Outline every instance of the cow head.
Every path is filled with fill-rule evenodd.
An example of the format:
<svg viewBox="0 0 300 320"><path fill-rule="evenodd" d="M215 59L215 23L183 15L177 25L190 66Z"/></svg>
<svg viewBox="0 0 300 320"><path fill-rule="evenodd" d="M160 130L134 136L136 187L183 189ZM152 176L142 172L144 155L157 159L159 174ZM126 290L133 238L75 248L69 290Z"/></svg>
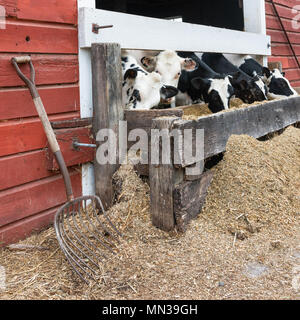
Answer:
<svg viewBox="0 0 300 320"><path fill-rule="evenodd" d="M230 81L233 86L235 90L235 95L239 98L245 103L250 104L254 103L256 101L262 101L267 100L267 87L259 76L256 76L249 80L244 80L246 79L239 80L240 74L240 72L237 72L234 76L230 77Z"/></svg>
<svg viewBox="0 0 300 320"><path fill-rule="evenodd" d="M211 79L195 78L191 80L192 86L196 89L200 91L204 101L208 104L209 109L214 113L218 112L225 109L229 109L229 103L230 99L234 94L234 89L231 84L228 75L223 78L215 79Z"/></svg>
<svg viewBox="0 0 300 320"><path fill-rule="evenodd" d="M148 56L141 59L141 62L147 71L153 71L157 73L161 76L163 83L167 85L177 87L178 83L182 70L191 71L196 70L196 62L189 58L183 58L179 57L175 51L168 50L160 52L157 56L152 57Z"/></svg>
<svg viewBox="0 0 300 320"><path fill-rule="evenodd" d="M124 65L122 65L123 69L123 88L122 92L123 96L123 101L126 109L150 109L156 106L160 103L161 99L166 100L170 99L178 93L178 89L174 87L163 84L162 80L160 75L154 72L150 73L147 72L140 67L135 64L133 60L127 57L127 61L123 60ZM126 70L126 65L132 66Z"/></svg>
<svg viewBox="0 0 300 320"><path fill-rule="evenodd" d="M292 96L297 96L298 94L291 86L288 80L284 77L284 73L282 73L277 69L275 69L271 71L267 68L263 69L264 76L264 80L268 87L268 97L271 99L277 99L284 98Z"/></svg>

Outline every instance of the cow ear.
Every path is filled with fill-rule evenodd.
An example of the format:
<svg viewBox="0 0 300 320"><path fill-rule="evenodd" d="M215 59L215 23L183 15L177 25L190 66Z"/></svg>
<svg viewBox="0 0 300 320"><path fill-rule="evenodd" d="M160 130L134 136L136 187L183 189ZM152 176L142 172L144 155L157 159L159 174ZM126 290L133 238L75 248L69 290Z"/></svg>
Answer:
<svg viewBox="0 0 300 320"><path fill-rule="evenodd" d="M156 58L154 57L146 56L141 59L142 66L143 65L147 70L151 69L154 69L155 68Z"/></svg>
<svg viewBox="0 0 300 320"><path fill-rule="evenodd" d="M186 58L182 60L181 66L183 70L190 71L195 71L193 70L197 69L197 64L193 59L189 58Z"/></svg>
<svg viewBox="0 0 300 320"><path fill-rule="evenodd" d="M262 71L264 76L268 79L271 75L271 70L270 72L269 68L265 67L264 66Z"/></svg>
<svg viewBox="0 0 300 320"><path fill-rule="evenodd" d="M284 78L286 73L285 72L281 72L281 73Z"/></svg>
<svg viewBox="0 0 300 320"><path fill-rule="evenodd" d="M126 78L131 79L135 79L137 76L138 71L135 69L130 69L126 70L126 71L124 75L124 80L128 79Z"/></svg>
<svg viewBox="0 0 300 320"><path fill-rule="evenodd" d="M205 90L209 85L210 81L208 79L204 79L199 77L197 78L195 78L191 80L191 83L194 88L201 91Z"/></svg>

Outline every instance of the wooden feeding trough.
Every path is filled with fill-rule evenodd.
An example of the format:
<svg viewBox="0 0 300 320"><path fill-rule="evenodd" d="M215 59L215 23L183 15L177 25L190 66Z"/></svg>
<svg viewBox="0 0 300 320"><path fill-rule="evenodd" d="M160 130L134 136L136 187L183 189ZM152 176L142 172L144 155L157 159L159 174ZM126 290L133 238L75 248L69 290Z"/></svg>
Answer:
<svg viewBox="0 0 300 320"><path fill-rule="evenodd" d="M186 129L191 129L194 136L197 129L204 129L204 152L203 159L207 159L225 151L227 142L230 136L234 134L240 135L244 134L258 138L277 131L300 121L300 96L291 98L267 102L257 105L200 117L196 120L183 120L182 117L187 107L166 110L140 111L126 111L124 115L130 129L139 128L145 128L148 132L152 129L166 129L170 132L175 129L182 133ZM212 171L206 171L199 175L187 175L187 169L196 164L189 162L184 158L182 142L177 140L178 146L174 138L173 145L175 152L179 152L178 158L181 159L181 163L173 164L174 153L170 155L171 159L170 164L153 164L145 165L141 167L137 166L137 170L142 174L149 174L151 201L151 212L153 224L162 229L168 231L176 227L179 231L184 231L188 222L199 214L204 203L208 186L212 178ZM159 153L162 154L162 145L158 142Z"/></svg>
<svg viewBox="0 0 300 320"><path fill-rule="evenodd" d="M227 142L230 136L234 134L239 135L244 134L258 138L277 131L300 121L300 96L280 100L276 100L259 104L200 117L196 120L183 120L184 113L192 106L161 110L131 110L124 111L121 106L121 90L120 86L121 68L112 68L120 58L120 48L115 44L92 44L93 86L94 110L93 128L95 133L101 128L112 128L118 136L118 122L126 119L128 132L134 129L144 129L149 134L152 129L167 129L168 134L175 129L182 133L187 129L192 130L194 136L197 129L204 129L204 144L203 159L197 163L185 158L183 139L169 139L170 146L169 161L166 165L160 159L158 163L152 164L136 165L137 171L143 175L149 175L150 187L151 214L153 225L168 232L176 227L179 231L184 231L189 221L200 213L205 200L207 189L212 178L212 171L204 171L194 175L189 174L189 169L196 165L200 165L204 160L221 153L225 151ZM112 177L119 165L102 165L95 163L96 193L101 197L102 201L108 208L112 203L113 194ZM162 154L162 144L158 138L154 144L157 153ZM149 143L149 154L151 154L150 141ZM174 163L175 152L177 161ZM197 146L193 145L194 151ZM196 140L192 139L194 145Z"/></svg>

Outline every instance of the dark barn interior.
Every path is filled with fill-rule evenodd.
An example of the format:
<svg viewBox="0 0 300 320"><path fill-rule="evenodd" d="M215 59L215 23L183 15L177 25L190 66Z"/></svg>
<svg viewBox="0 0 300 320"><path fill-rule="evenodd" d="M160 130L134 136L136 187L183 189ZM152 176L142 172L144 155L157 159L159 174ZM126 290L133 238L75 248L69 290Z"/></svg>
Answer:
<svg viewBox="0 0 300 320"><path fill-rule="evenodd" d="M182 18L183 22L205 25L243 31L244 29L244 22L242 0L211 0L207 1L191 0L177 0L173 1L159 0L154 0L150 1L144 0L96 0L96 9L102 9L150 17L166 19L177 18Z"/></svg>

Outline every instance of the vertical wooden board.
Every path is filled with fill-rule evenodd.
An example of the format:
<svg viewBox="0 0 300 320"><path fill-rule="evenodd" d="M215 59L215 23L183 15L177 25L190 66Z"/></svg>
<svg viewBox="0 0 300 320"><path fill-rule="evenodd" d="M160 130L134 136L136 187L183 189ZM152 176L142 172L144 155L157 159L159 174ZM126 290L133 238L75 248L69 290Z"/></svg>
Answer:
<svg viewBox="0 0 300 320"><path fill-rule="evenodd" d="M154 152L158 152L159 159L159 164L155 164L152 157L149 167L150 195L150 208L152 223L155 226L165 231L172 231L175 227L175 219L173 207L173 193L175 184L176 170L172 163L173 162L172 151L169 155L165 155L169 158L169 164L163 164L161 158L163 153L167 152L162 148L162 144L159 137L153 137L153 144L158 148L152 151ZM172 118L157 118L152 121L152 129L159 129L157 130L167 129L171 132L173 122L179 118L174 117ZM169 132L167 135L170 138ZM169 150L172 150L171 145Z"/></svg>
<svg viewBox="0 0 300 320"><path fill-rule="evenodd" d="M174 199L174 211L176 222L176 227L178 231L182 232L186 231L187 226L189 222L193 219L198 216L204 204L207 193L208 188L212 180L213 174L211 171L207 171L203 173L199 179L192 181L186 181L182 183L175 187L173 195Z"/></svg>
<svg viewBox="0 0 300 320"><path fill-rule="evenodd" d="M43 229L53 224L55 215L59 207L55 207L43 212L38 214L21 220L2 227L0 227L0 247L8 245L8 244L15 243L28 237L35 232L39 232Z"/></svg>
<svg viewBox="0 0 300 320"><path fill-rule="evenodd" d="M31 216L40 212L61 204L67 201L64 182L61 175L55 175L57 176L50 177L27 184L6 190L0 192L0 200L1 204L0 209L0 227L29 216ZM81 195L79 186L81 185L81 176L80 172L73 171L71 174L71 181L74 188L74 196L76 197Z"/></svg>
<svg viewBox="0 0 300 320"><path fill-rule="evenodd" d="M0 122L0 137L2 137L2 141L0 145L0 156L4 156L13 154L23 152L40 149L46 147L47 140L41 122L38 117L33 119L14 121ZM80 117L78 113L70 113L56 116L51 116L49 120L66 120Z"/></svg>
<svg viewBox="0 0 300 320"><path fill-rule="evenodd" d="M48 115L68 112L79 111L79 85L74 86L67 86L43 87L37 88L41 97ZM33 103L32 98L28 89L7 89L1 90L0 88L0 120L5 120L37 116L37 112Z"/></svg>
<svg viewBox="0 0 300 320"><path fill-rule="evenodd" d="M116 135L118 141L118 132L119 120L123 120L122 93L122 82L121 59L121 49L119 44L110 43L108 44L92 44L92 63L93 95L93 128L94 136L97 137L97 134L100 129L112 129ZM96 194L101 198L103 205L107 208L111 206L113 198L112 176L117 167L117 164L99 164L96 159L94 167L95 167L95 178Z"/></svg>
<svg viewBox="0 0 300 320"><path fill-rule="evenodd" d="M36 151L5 157L0 157L0 190L8 189L9 188L47 177L55 174L47 169L46 153L45 149Z"/></svg>
<svg viewBox="0 0 300 320"><path fill-rule="evenodd" d="M78 51L78 33L76 28L70 27L63 27L43 25L31 23L22 23L18 21L12 21L8 19L6 23L6 29L0 29L1 48L1 52L19 52L42 53L65 53L76 54Z"/></svg>
<svg viewBox="0 0 300 320"><path fill-rule="evenodd" d="M44 21L54 22L77 25L77 0L20 0L18 2L18 7L17 18L20 19Z"/></svg>
<svg viewBox="0 0 300 320"><path fill-rule="evenodd" d="M49 54L45 55L35 54L31 55L36 74L36 78L35 81L36 85L75 83L79 81L78 68L78 55L65 55ZM10 54L0 53L0 87L20 86L24 86L24 83L18 76L15 69L11 63L11 58L20 54ZM26 75L30 74L29 64L25 64L20 66L21 71Z"/></svg>

